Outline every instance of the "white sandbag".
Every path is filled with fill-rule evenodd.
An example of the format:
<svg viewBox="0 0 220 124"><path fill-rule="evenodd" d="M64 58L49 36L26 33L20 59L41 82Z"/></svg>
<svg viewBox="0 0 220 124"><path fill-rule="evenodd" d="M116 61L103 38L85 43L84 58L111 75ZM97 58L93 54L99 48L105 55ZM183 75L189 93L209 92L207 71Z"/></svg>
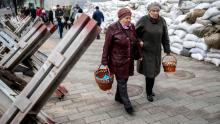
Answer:
<svg viewBox="0 0 220 124"><path fill-rule="evenodd" d="M168 29L168 33L169 35L173 35L175 30L173 29Z"/></svg>
<svg viewBox="0 0 220 124"><path fill-rule="evenodd" d="M204 59L205 62L211 62L212 60L212 58L206 57Z"/></svg>
<svg viewBox="0 0 220 124"><path fill-rule="evenodd" d="M198 42L199 39L196 35L192 34L186 34L185 38L183 39L186 41L193 41Z"/></svg>
<svg viewBox="0 0 220 124"><path fill-rule="evenodd" d="M172 52L177 54L180 55L181 51L181 50L175 47L173 47L171 46L170 48Z"/></svg>
<svg viewBox="0 0 220 124"><path fill-rule="evenodd" d="M194 54L198 53L205 57L207 53L208 52L199 48L193 48L188 51L193 54Z"/></svg>
<svg viewBox="0 0 220 124"><path fill-rule="evenodd" d="M175 47L181 50L183 49L183 45L179 43L174 43L170 46Z"/></svg>
<svg viewBox="0 0 220 124"><path fill-rule="evenodd" d="M179 36L175 35L174 34L172 38L173 42L172 40L173 43L178 43L182 44L183 41L181 40Z"/></svg>
<svg viewBox="0 0 220 124"><path fill-rule="evenodd" d="M217 2L213 2L210 6L211 7L215 7L219 9L220 9L220 1L215 1Z"/></svg>
<svg viewBox="0 0 220 124"><path fill-rule="evenodd" d="M183 47L186 48L192 48L196 47L196 42L192 41L184 41L183 43Z"/></svg>
<svg viewBox="0 0 220 124"><path fill-rule="evenodd" d="M177 5L173 5L173 6L170 11L171 18L174 20L180 15L183 15L183 13Z"/></svg>
<svg viewBox="0 0 220 124"><path fill-rule="evenodd" d="M187 32L188 32L188 30L191 25L186 22L182 22L184 23L179 23L178 28L176 29L181 29Z"/></svg>
<svg viewBox="0 0 220 124"><path fill-rule="evenodd" d="M161 9L160 14L162 17L171 17L170 13L165 12L162 10Z"/></svg>
<svg viewBox="0 0 220 124"><path fill-rule="evenodd" d="M175 30L174 33L175 34L178 36L179 36L180 39L184 38L186 34L186 32L182 30Z"/></svg>
<svg viewBox="0 0 220 124"><path fill-rule="evenodd" d="M189 1L183 1L182 6L181 4L181 9L184 9L188 10L193 8L197 5L193 2Z"/></svg>
<svg viewBox="0 0 220 124"><path fill-rule="evenodd" d="M187 15L180 15L174 20L174 24L178 24L183 22L185 20L186 16Z"/></svg>
<svg viewBox="0 0 220 124"><path fill-rule="evenodd" d="M215 0L192 0L192 2L197 3L203 3L203 2L207 3L211 3L217 1Z"/></svg>
<svg viewBox="0 0 220 124"><path fill-rule="evenodd" d="M220 12L219 15L214 16L209 19L210 20L215 23L218 24L220 24Z"/></svg>
<svg viewBox="0 0 220 124"><path fill-rule="evenodd" d="M204 59L204 58L201 54L197 53L195 54L191 54L191 57L197 60L201 60L200 61Z"/></svg>
<svg viewBox="0 0 220 124"><path fill-rule="evenodd" d="M205 20L200 17L196 19L196 23L198 23L206 26L207 25L212 25L212 22L209 20Z"/></svg>
<svg viewBox="0 0 220 124"><path fill-rule="evenodd" d="M207 55L207 57L212 58L216 58L220 59L220 54L218 53L214 53L208 52Z"/></svg>
<svg viewBox="0 0 220 124"><path fill-rule="evenodd" d="M204 25L197 23L192 24L189 28L188 26L188 28L187 32L188 30L188 33L193 33L194 29L196 29L204 26Z"/></svg>
<svg viewBox="0 0 220 124"><path fill-rule="evenodd" d="M195 8L196 9L207 9L211 6L210 5L209 3L202 3L198 4Z"/></svg>
<svg viewBox="0 0 220 124"><path fill-rule="evenodd" d="M210 18L219 14L220 12L216 7L211 7L213 8L209 8L204 14L201 18L205 20Z"/></svg>
<svg viewBox="0 0 220 124"><path fill-rule="evenodd" d="M203 38L199 38L198 42L206 44L205 43L205 39Z"/></svg>
<svg viewBox="0 0 220 124"><path fill-rule="evenodd" d="M172 24L167 28L171 29L175 29L173 30L179 29L179 25L173 24Z"/></svg>
<svg viewBox="0 0 220 124"><path fill-rule="evenodd" d="M170 44L172 44L174 41L174 35L169 35Z"/></svg>
<svg viewBox="0 0 220 124"><path fill-rule="evenodd" d="M202 43L196 42L196 47L201 48L199 49L207 50L208 48L208 46L204 43Z"/></svg>
<svg viewBox="0 0 220 124"><path fill-rule="evenodd" d="M171 25L172 21L170 18L164 17L163 18L165 19L166 23L168 26Z"/></svg>
<svg viewBox="0 0 220 124"><path fill-rule="evenodd" d="M171 4L175 3L178 3L180 1L178 0L167 0L168 3L173 3Z"/></svg>
<svg viewBox="0 0 220 124"><path fill-rule="evenodd" d="M209 50L209 51L213 53L220 53L220 50L212 48Z"/></svg>
<svg viewBox="0 0 220 124"><path fill-rule="evenodd" d="M161 13L166 12L166 13L170 12L171 6L168 6L167 4L165 5L160 6L162 7L160 13L163 12Z"/></svg>
<svg viewBox="0 0 220 124"><path fill-rule="evenodd" d="M219 66L220 64L220 59L214 58L212 58L211 62L217 66Z"/></svg>

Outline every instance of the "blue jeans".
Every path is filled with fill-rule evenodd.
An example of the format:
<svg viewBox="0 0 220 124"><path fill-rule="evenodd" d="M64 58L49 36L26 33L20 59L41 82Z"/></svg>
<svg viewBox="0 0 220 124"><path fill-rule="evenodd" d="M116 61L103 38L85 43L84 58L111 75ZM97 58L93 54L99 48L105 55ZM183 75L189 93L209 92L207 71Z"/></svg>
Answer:
<svg viewBox="0 0 220 124"><path fill-rule="evenodd" d="M62 38L63 28L63 23L60 21L58 21L58 31L59 29L60 38Z"/></svg>

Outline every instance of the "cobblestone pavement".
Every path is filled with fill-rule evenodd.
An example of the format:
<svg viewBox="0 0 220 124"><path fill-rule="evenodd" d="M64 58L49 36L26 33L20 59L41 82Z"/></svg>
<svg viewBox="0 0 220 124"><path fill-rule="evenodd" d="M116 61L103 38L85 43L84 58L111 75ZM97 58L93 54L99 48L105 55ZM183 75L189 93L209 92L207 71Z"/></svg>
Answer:
<svg viewBox="0 0 220 124"><path fill-rule="evenodd" d="M62 83L68 89L69 93L64 99L60 101L55 96L51 97L43 109L47 113L55 120L59 123L64 124L117 124L115 123L124 124L220 124L220 68L215 66L215 65L200 61L197 61L193 59L176 55L178 62L176 73L166 74L162 69L160 74L156 79L154 91L156 94L155 101L151 103L147 101L145 91L145 84L144 77L136 72L135 72L134 76L130 77L128 83L128 91L130 98L135 110L135 115L131 116L126 113L122 105L114 101L114 97L116 84L115 80L112 90L105 92L100 90L95 82L93 73L98 67L100 63L104 36L102 35L102 40L95 40L85 53L69 73ZM51 49L59 42L58 33L56 32L41 49L49 54Z"/></svg>

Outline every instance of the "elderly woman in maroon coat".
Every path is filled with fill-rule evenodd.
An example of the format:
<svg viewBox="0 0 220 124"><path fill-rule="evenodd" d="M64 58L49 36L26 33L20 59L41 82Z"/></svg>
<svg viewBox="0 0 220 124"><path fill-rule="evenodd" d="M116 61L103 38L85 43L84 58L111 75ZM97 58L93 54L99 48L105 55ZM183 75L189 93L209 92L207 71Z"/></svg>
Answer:
<svg viewBox="0 0 220 124"><path fill-rule="evenodd" d="M111 72L114 73L117 81L117 88L115 98L116 101L121 103L124 104L124 107L127 113L132 114L134 111L128 96L127 89L127 83L129 76L133 75L134 71L134 59L138 59L141 58L140 51L138 46L138 42L134 25L131 22L131 12L128 8L123 8L118 11L118 16L119 20L109 26L106 33L104 46L103 49L102 60L102 64L107 66L109 67Z"/></svg>

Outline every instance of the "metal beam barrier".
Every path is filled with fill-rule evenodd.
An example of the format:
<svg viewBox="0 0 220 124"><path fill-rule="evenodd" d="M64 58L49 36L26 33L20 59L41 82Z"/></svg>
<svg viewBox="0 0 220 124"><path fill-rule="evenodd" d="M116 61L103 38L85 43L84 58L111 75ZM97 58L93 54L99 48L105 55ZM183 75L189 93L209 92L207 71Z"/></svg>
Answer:
<svg viewBox="0 0 220 124"><path fill-rule="evenodd" d="M19 42L15 51L12 51L0 61L0 65L2 65L3 66L9 70L13 71L17 66L20 63L28 56L33 55L46 40L55 30L55 26L53 24L45 25L40 22L39 22L30 30L28 34L23 37Z"/></svg>
<svg viewBox="0 0 220 124"><path fill-rule="evenodd" d="M82 14L74 25L67 33L58 45L52 52L47 60L41 68L34 76L32 79L16 99L12 106L5 112L0 121L1 124L19 124L24 119L27 114L35 112L39 112L40 110L62 81L68 73L92 42L100 31L100 29L97 25L95 21L85 14ZM78 33L79 28L83 28L79 31Z"/></svg>
<svg viewBox="0 0 220 124"><path fill-rule="evenodd" d="M20 36L22 31L29 25L30 25L30 24L32 20L33 19L29 16L28 16L23 20L22 21L21 27L20 25L14 32L19 36Z"/></svg>

